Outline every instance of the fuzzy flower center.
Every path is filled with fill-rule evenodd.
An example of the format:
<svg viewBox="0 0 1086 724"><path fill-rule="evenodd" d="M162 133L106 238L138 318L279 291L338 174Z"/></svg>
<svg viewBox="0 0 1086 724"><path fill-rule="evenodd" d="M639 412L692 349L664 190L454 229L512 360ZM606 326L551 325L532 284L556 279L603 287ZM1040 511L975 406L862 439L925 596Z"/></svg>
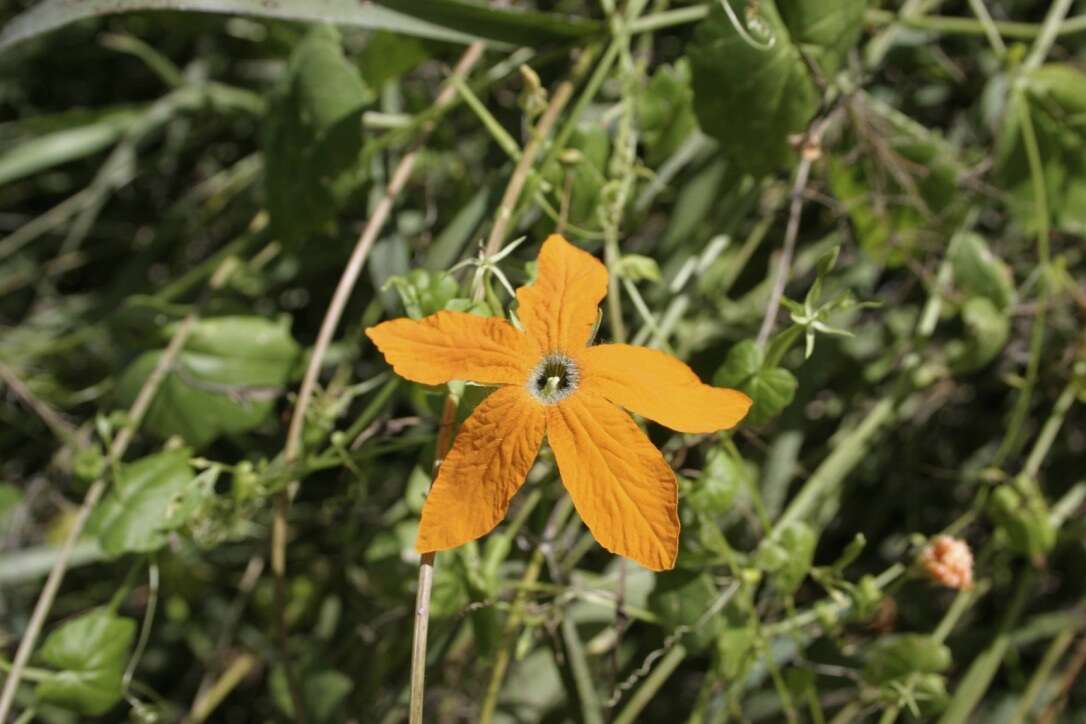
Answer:
<svg viewBox="0 0 1086 724"><path fill-rule="evenodd" d="M579 382L579 371L573 360L563 354L553 353L544 357L535 367L529 376L527 386L529 391L537 400L546 405L554 404L569 396L576 390Z"/></svg>

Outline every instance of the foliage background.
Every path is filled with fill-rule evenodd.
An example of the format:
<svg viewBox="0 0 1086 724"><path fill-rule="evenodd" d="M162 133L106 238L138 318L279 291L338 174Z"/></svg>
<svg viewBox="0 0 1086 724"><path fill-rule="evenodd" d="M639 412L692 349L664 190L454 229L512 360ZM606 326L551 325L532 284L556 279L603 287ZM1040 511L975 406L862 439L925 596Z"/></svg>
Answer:
<svg viewBox="0 0 1086 724"><path fill-rule="evenodd" d="M1086 76L1081 73L1086 25L1067 1L792 1L714 2L539 0L510 9L454 0L301 3L208 0L199 14L186 2L131 3L170 10L113 14L115 3L85 0L79 11L104 15L65 23L76 3L6 1L0 47L0 634L6 670L88 491L104 492L76 546L15 702L25 721L264 721L288 719L292 706L277 619L308 721L396 722L406 718L417 561L411 546L433 459L445 392L397 382L360 331L379 319L451 307L500 314L511 300L493 273L494 264L516 285L530 278L538 242L557 227L608 262L614 281L600 336L665 348L689 361L704 379L749 390L757 407L735 434L687 437L648 427L681 477L684 530L678 570L656 576L604 554L565 504L550 456L544 452L504 527L477 543L437 556L426 696L428 721L501 721L1086 721L1080 674L1086 660L1083 367ZM285 451L301 380L344 266L400 161L418 150L412 175L393 201L326 352L295 455ZM956 594L926 579L913 563L926 538L945 530L968 540L976 555L975 590ZM282 605L278 605L269 548L277 499L296 479ZM469 42L483 43L483 54L439 109L434 101ZM126 413L164 355L169 364L143 419ZM527 182L508 230L492 230L511 177ZM500 261L471 266L486 238L527 240ZM555 122L531 165L513 173L549 114ZM457 415L467 415L480 391L466 387Z"/></svg>

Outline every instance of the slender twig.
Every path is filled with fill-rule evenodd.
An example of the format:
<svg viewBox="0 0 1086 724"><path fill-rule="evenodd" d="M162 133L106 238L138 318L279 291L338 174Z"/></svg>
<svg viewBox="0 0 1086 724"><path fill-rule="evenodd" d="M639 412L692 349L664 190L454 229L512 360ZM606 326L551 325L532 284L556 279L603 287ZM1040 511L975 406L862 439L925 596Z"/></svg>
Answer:
<svg viewBox="0 0 1086 724"><path fill-rule="evenodd" d="M1055 0L1050 7L1041 28L1041 31L1023 65L1023 70L1028 71L1038 68L1044 61L1051 49L1059 34L1061 26L1072 6L1072 0Z"/></svg>
<svg viewBox="0 0 1086 724"><path fill-rule="evenodd" d="M244 654L237 657L209 690L195 702L189 714L185 720L185 724L200 724L206 720L242 680L254 669L258 662L255 656Z"/></svg>
<svg viewBox="0 0 1086 724"><path fill-rule="evenodd" d="M5 385L32 410L36 413L51 431L64 443L73 440L77 433L75 427L50 405L34 395L27 384L22 381L14 371L5 365L0 364L0 381Z"/></svg>
<svg viewBox="0 0 1086 724"><path fill-rule="evenodd" d="M91 513L105 492L108 484L107 478L99 478L89 488L80 507L71 523L48 578L39 596L29 622L20 643L9 675L0 694L0 722L5 722L11 708L20 679L62 582L75 544L83 530ZM121 460L167 374L190 336L201 312L213 292L223 287L237 266L237 259L232 257L222 262L201 298L178 326L170 342L141 388L128 413L128 421L114 439L109 451L109 461L114 464Z"/></svg>
<svg viewBox="0 0 1086 724"><path fill-rule="evenodd" d="M423 718L427 640L435 556L432 551L422 555L420 562L414 620L410 689L409 724L422 724ZM434 479L451 446L458 405L458 398L450 392L445 399L437 439L433 469Z"/></svg>
<svg viewBox="0 0 1086 724"><path fill-rule="evenodd" d="M306 369L289 426L283 457L288 467L300 456L305 419L323 361L348 301L374 242L389 217L394 202L410 177L421 148L435 125L430 123L423 126L413 148L401 158L385 191L364 228L344 269L323 320ZM285 618L286 588L287 514L290 503L290 491L296 487L296 481L278 496L272 530L271 562L276 584L276 615L281 653L297 719L303 720L301 693L286 649L287 629ZM454 70L454 75L463 76L470 72L483 54L482 43L473 43L464 52ZM435 101L434 108L445 108L457 96L454 83L446 82Z"/></svg>
<svg viewBox="0 0 1086 724"><path fill-rule="evenodd" d="M808 154L803 154L796 172L795 180L792 191L789 218L783 243L778 259L777 268L767 308L757 338L757 346L764 348L774 327L780 304L789 275L797 237L801 212L804 198L804 194L813 160Z"/></svg>
<svg viewBox="0 0 1086 724"><path fill-rule="evenodd" d="M983 28L989 42L997 56L1001 59L1006 53L1006 47L993 20L984 3L984 0L969 0L970 6Z"/></svg>

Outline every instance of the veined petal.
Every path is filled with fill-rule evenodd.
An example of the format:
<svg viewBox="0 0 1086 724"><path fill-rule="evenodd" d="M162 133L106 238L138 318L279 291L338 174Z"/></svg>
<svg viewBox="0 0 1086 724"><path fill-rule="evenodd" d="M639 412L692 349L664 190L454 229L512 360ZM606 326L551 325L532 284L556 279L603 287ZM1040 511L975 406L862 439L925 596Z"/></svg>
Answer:
<svg viewBox="0 0 1086 724"><path fill-rule="evenodd" d="M585 391L594 391L614 403L676 431L690 433L706 433L733 427L746 415L752 403L751 399L740 391L703 384L687 365L668 354L652 349L622 344L604 344L588 348L580 354L582 386Z"/></svg>
<svg viewBox="0 0 1086 724"><path fill-rule="evenodd" d="M425 384L441 384L454 380L467 380L487 384L523 384L540 354L533 341L503 319L448 311L442 311L421 320L399 319L381 323L365 331L400 377Z"/></svg>
<svg viewBox="0 0 1086 724"><path fill-rule="evenodd" d="M451 449L441 464L423 508L416 548L421 553L443 550L461 545L488 533L504 518L510 501L522 484L537 455L545 430L545 410L530 397L522 385L499 388L481 403L461 426Z"/></svg>
<svg viewBox="0 0 1086 724"><path fill-rule="evenodd" d="M672 568L676 559L680 526L677 511L677 487L675 475L660 453L630 417L602 397L587 390L581 390L560 403L547 407L547 437L556 458L562 480L578 512L597 541L608 550L632 559L646 567L658 571Z"/></svg>
<svg viewBox="0 0 1086 724"><path fill-rule="evenodd" d="M606 267L593 256L571 244L560 235L551 235L543 244L538 260L538 279L532 284L517 290L518 315L528 334L535 339L544 352L574 352L586 347L597 318L597 309L607 290L608 277Z"/></svg>

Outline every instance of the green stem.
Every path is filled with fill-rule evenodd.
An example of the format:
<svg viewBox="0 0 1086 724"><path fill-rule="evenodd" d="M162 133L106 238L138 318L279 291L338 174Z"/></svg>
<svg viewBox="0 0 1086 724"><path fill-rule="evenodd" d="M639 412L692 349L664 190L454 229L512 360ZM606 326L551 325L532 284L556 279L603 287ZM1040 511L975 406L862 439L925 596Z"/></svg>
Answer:
<svg viewBox="0 0 1086 724"><path fill-rule="evenodd" d="M1023 724L1027 720L1035 702L1043 689L1050 679L1053 669L1074 639L1075 631L1070 629L1060 632L1047 649L1019 702L1008 724Z"/></svg>
<svg viewBox="0 0 1086 724"><path fill-rule="evenodd" d="M567 611L562 617L561 632L565 652L573 677L576 687L581 709L581 716L580 720L586 724L603 724L598 698L587 663L583 644L576 629L576 624Z"/></svg>
<svg viewBox="0 0 1086 724"><path fill-rule="evenodd" d="M709 14L710 5L696 5L690 7L675 9L651 14L631 22L627 27L627 32L633 35L653 32L667 28L697 22L705 18Z"/></svg>
<svg viewBox="0 0 1086 724"><path fill-rule="evenodd" d="M971 713L987 691L998 670L1010 643L1010 634L1017 622L1024 608L1028 592L1032 586L1032 571L1028 570L1020 578L1012 600L1006 610L1006 615L1001 623L999 631L986 650L975 658L960 683L947 709L938 724L963 724L970 720Z"/></svg>
<svg viewBox="0 0 1086 724"><path fill-rule="evenodd" d="M777 521L775 527L779 528L790 522L806 518L841 485L844 479L863 458L875 436L883 427L895 418L896 400L892 395L879 400L867 414L861 423L844 435L839 443L835 445L831 453L814 472Z"/></svg>
<svg viewBox="0 0 1086 724"><path fill-rule="evenodd" d="M1027 72L1036 69L1043 63L1060 32L1060 28L1072 5L1072 0L1055 0L1050 7L1042 26L1041 31L1023 65L1023 70Z"/></svg>
<svg viewBox="0 0 1086 724"><path fill-rule="evenodd" d="M915 29L955 34L983 36L988 32L984 23L972 18L940 16L900 16L890 11L878 9L869 9L865 15L869 24L884 25L895 23ZM1042 33L1043 26L1039 24L1013 21L993 21L992 25L1002 38L1017 40L1028 40L1036 38ZM1086 14L1067 20L1058 27L1057 36L1068 36L1086 31Z"/></svg>
<svg viewBox="0 0 1086 724"><path fill-rule="evenodd" d="M1067 414L1077 397L1079 386L1079 381L1073 378L1067 384L1057 401L1052 412L1046 421L1029 455L1023 470L1023 474L1031 478L1035 478L1059 431Z"/></svg>
<svg viewBox="0 0 1086 724"><path fill-rule="evenodd" d="M1029 165L1034 199L1034 222L1037 228L1037 250L1040 267L1040 296L1031 331L1029 354L1025 379L1017 397L1005 435L992 463L992 467L1000 467L1006 459L1020 449L1032 392L1037 380L1044 343L1046 319L1050 293L1048 278L1050 267L1050 221L1045 182L1039 149L1027 99L1020 87L1013 96L1013 105L1019 116L1023 140Z"/></svg>
<svg viewBox="0 0 1086 724"><path fill-rule="evenodd" d="M677 644L663 657L637 690L619 714L612 720L612 724L632 724L637 721L639 715L652 699L660 688L685 658L687 651L683 645Z"/></svg>

